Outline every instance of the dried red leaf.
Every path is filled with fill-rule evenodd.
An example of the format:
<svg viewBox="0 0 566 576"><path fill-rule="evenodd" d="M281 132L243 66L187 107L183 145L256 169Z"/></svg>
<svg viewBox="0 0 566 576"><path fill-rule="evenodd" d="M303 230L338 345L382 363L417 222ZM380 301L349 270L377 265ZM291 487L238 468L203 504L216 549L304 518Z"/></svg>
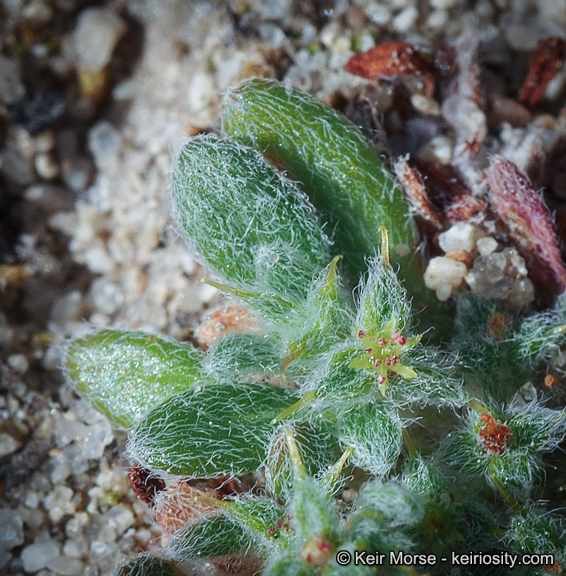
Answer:
<svg viewBox="0 0 566 576"><path fill-rule="evenodd" d="M502 424L495 419L491 414L482 414L480 418L483 425L479 432L479 435L483 445L486 449L499 455L502 454L506 447L508 442L513 435L510 429L506 424Z"/></svg>
<svg viewBox="0 0 566 576"><path fill-rule="evenodd" d="M432 65L410 44L403 42L388 42L379 45L367 51L356 54L350 58L345 67L346 72L368 79L393 78L401 76L414 75L421 75L425 77L426 93L430 95L434 92L434 82L432 74L433 70Z"/></svg>
<svg viewBox="0 0 566 576"><path fill-rule="evenodd" d="M543 97L546 91L548 84L552 80L562 67L566 56L566 40L556 37L551 37L539 41L538 45L530 59L528 74L519 92L519 101L531 108L535 106Z"/></svg>
<svg viewBox="0 0 566 576"><path fill-rule="evenodd" d="M394 163L394 170L399 181L415 213L423 218L438 230L442 229L442 225L441 214L429 199L427 190L423 180L422 176L418 170L410 166L406 158L401 157Z"/></svg>
<svg viewBox="0 0 566 576"><path fill-rule="evenodd" d="M491 163L488 178L491 189L491 207L507 228L510 236L524 259L532 281L543 293L555 295L562 293L566 287L566 270L561 259L558 241L550 213L542 198L533 188L527 177L510 160L498 159Z"/></svg>
<svg viewBox="0 0 566 576"><path fill-rule="evenodd" d="M139 465L135 465L128 471L128 479L135 494L150 507L154 506L156 496L166 488L165 482L161 478L154 476L150 470L144 468Z"/></svg>
<svg viewBox="0 0 566 576"><path fill-rule="evenodd" d="M456 170L450 166L436 163L417 161L417 166L423 177L432 203L453 223L467 221L472 217L485 212L487 204L483 199L474 196L461 180Z"/></svg>
<svg viewBox="0 0 566 576"><path fill-rule="evenodd" d="M178 484L170 486L161 493L155 504L156 512L156 518L167 534L173 534L190 522L199 518L212 516L220 512L220 506L214 504L214 500L219 500L218 496L214 490L204 490L193 487L185 480L181 480Z"/></svg>

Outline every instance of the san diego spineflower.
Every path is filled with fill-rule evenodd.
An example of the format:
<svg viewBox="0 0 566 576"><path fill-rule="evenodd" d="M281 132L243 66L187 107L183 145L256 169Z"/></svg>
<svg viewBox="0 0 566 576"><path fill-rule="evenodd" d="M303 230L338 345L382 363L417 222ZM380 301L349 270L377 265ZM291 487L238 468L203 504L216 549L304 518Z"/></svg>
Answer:
<svg viewBox="0 0 566 576"><path fill-rule="evenodd" d="M386 394L390 372L396 373L405 378L409 379L417 376L417 372L412 368L402 363L402 357L409 350L417 345L421 339L421 335L413 337L407 337L398 331L396 318L392 317L377 334L369 331L359 330L357 335L361 342L364 354L354 359L349 366L352 368L376 371L376 379L382 393Z"/></svg>

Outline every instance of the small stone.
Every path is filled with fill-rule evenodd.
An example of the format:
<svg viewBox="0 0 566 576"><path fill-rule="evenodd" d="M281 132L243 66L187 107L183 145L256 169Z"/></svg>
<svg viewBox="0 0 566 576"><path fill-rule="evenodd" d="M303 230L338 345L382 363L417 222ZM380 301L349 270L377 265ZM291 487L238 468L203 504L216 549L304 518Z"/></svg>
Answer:
<svg viewBox="0 0 566 576"><path fill-rule="evenodd" d="M59 556L60 544L53 540L48 540L46 541L29 545L24 548L21 554L21 559L24 571L29 572L36 572L41 569L47 567L48 562L58 556Z"/></svg>
<svg viewBox="0 0 566 576"><path fill-rule="evenodd" d="M440 115L441 110L439 104L433 99L421 94L416 93L411 96L411 103L415 110L426 116L436 116Z"/></svg>
<svg viewBox="0 0 566 576"><path fill-rule="evenodd" d="M14 452L20 448L22 444L10 435L6 433L0 433L0 457L6 456Z"/></svg>
<svg viewBox="0 0 566 576"><path fill-rule="evenodd" d="M122 304L124 299L121 291L119 287L105 278L98 278L91 284L90 293L94 305L102 314L112 314L117 311Z"/></svg>
<svg viewBox="0 0 566 576"><path fill-rule="evenodd" d="M63 556L56 556L47 561L46 567L55 572L61 576L78 576L84 573L84 564L80 559Z"/></svg>
<svg viewBox="0 0 566 576"><path fill-rule="evenodd" d="M87 543L85 539L81 537L81 538L72 539L68 539L65 543L63 547L63 555L74 558L80 558L85 557L88 552L88 548Z"/></svg>
<svg viewBox="0 0 566 576"><path fill-rule="evenodd" d="M417 8L413 6L409 6L401 11L393 20L392 24L395 31L402 34L410 31L414 26L417 20L419 14Z"/></svg>
<svg viewBox="0 0 566 576"><path fill-rule="evenodd" d="M35 168L38 175L45 180L52 180L56 178L59 174L59 167L57 163L50 154L44 153L39 153L35 158Z"/></svg>
<svg viewBox="0 0 566 576"><path fill-rule="evenodd" d="M432 30L438 30L444 27L448 21L449 15L447 11L443 10L433 10L427 18L426 23L426 27Z"/></svg>
<svg viewBox="0 0 566 576"><path fill-rule="evenodd" d="M287 41L287 37L283 31L280 27L270 23L264 23L259 26L259 33L261 38L272 48L277 49L283 47Z"/></svg>
<svg viewBox="0 0 566 576"><path fill-rule="evenodd" d="M62 176L63 180L68 187L75 192L81 192L85 190L91 182L92 180L94 168L89 158L78 156L73 158L64 160L62 164Z"/></svg>
<svg viewBox="0 0 566 576"><path fill-rule="evenodd" d="M18 512L10 508L0 508L0 550L10 550L24 543L23 524L22 519L18 513Z"/></svg>
<svg viewBox="0 0 566 576"><path fill-rule="evenodd" d="M213 98L216 88L213 77L209 74L204 72L197 72L192 77L188 92L188 98L190 107L193 112L202 112L203 109L206 108Z"/></svg>
<svg viewBox="0 0 566 576"><path fill-rule="evenodd" d="M64 485L57 485L43 500L43 504L48 513L51 520L55 523L59 522L65 515L70 514L74 511L74 505L70 502L73 495L73 490Z"/></svg>
<svg viewBox="0 0 566 576"><path fill-rule="evenodd" d="M73 39L79 68L94 71L104 68L108 63L116 45L126 29L126 25L115 13L108 9L95 7L83 10L78 17L77 24L73 32Z"/></svg>
<svg viewBox="0 0 566 576"><path fill-rule="evenodd" d="M465 250L471 253L474 249L476 244L476 238L482 232L475 226L465 222L459 222L446 231L439 235L439 245L444 252L448 252L456 250Z"/></svg>
<svg viewBox="0 0 566 576"><path fill-rule="evenodd" d="M291 8L292 0L266 0L266 1L259 4L259 5L263 19L268 20L274 20L283 19L289 15Z"/></svg>
<svg viewBox="0 0 566 576"><path fill-rule="evenodd" d="M424 275L425 285L429 288L435 290L439 299L443 301L447 300L454 289L460 286L467 272L466 265L461 262L445 257L437 257L430 260Z"/></svg>
<svg viewBox="0 0 566 576"><path fill-rule="evenodd" d="M8 357L7 362L10 367L16 372L21 375L25 374L29 368L29 364L27 359L24 354L13 354ZM1 455L1 446L0 448L0 457Z"/></svg>
<svg viewBox="0 0 566 576"><path fill-rule="evenodd" d="M380 26L384 26L388 24L391 20L391 12L389 8L381 3L373 2L368 6L366 8L366 13L372 22Z"/></svg>
<svg viewBox="0 0 566 576"><path fill-rule="evenodd" d="M498 242L494 238L490 237L484 237L478 239L476 243L477 250L481 256L485 256L495 251L498 247Z"/></svg>
<svg viewBox="0 0 566 576"><path fill-rule="evenodd" d="M40 500L37 492L32 490L28 490L23 501L25 505L29 508L37 508Z"/></svg>
<svg viewBox="0 0 566 576"><path fill-rule="evenodd" d="M85 458L99 459L103 454L105 446L111 443L114 437L109 423L107 420L103 420L87 428L87 432L82 447Z"/></svg>
<svg viewBox="0 0 566 576"><path fill-rule="evenodd" d="M111 123L106 121L100 121L89 131L88 138L88 142L89 148L93 155L98 168L102 169L116 162L119 158L123 148L123 141L121 135Z"/></svg>
<svg viewBox="0 0 566 576"><path fill-rule="evenodd" d="M119 504L113 507L104 515L105 521L114 525L118 533L124 533L129 528L134 525L134 516L132 510L128 507L122 504Z"/></svg>

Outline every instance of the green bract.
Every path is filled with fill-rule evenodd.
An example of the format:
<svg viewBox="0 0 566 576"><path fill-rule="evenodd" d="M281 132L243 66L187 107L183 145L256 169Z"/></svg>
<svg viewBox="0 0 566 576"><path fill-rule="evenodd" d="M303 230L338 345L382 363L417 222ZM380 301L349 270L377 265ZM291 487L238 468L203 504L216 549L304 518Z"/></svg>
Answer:
<svg viewBox="0 0 566 576"><path fill-rule="evenodd" d="M467 576L486 573L483 566L452 564L452 554L551 554L553 564L544 568L559 573L566 560L564 518L548 511L565 506L566 464L558 448L566 435L565 410L527 396L531 386L563 379L566 307L562 298L552 310L505 318L491 303L463 293L457 299L455 328L441 333L436 347L422 326L444 327L446 312L438 302L421 312L420 304L428 299L415 253L416 229L398 185L372 147L349 121L311 97L271 81L251 80L231 90L225 99L222 123L224 136L200 136L186 142L175 160L171 196L173 214L188 243L216 279L210 282L248 307L260 321L258 334L227 334L212 344L207 353L148 334L105 330L72 341L67 348L65 369L77 388L116 424L129 429L129 451L141 478L159 476L165 484L212 485L210 492L194 490L184 504L191 519L172 537L163 558L144 555L118 568L118 576L168 576L193 573L248 555L265 576L369 576L380 574ZM489 564L493 576L542 574L536 566ZM383 553L383 565L352 563L356 553L368 554ZM232 480L243 492L216 489ZM544 487L544 474L552 475L552 488ZM419 558L437 558L425 566ZM338 553L351 554L349 564Z"/></svg>

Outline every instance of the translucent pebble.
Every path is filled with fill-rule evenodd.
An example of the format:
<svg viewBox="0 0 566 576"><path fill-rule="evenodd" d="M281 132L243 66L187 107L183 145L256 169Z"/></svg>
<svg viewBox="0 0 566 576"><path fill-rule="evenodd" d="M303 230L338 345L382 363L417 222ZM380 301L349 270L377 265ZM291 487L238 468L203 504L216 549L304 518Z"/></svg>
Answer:
<svg viewBox="0 0 566 576"><path fill-rule="evenodd" d="M105 278L98 278L91 284L90 293L94 306L101 312L104 314L112 314L118 310L124 300L123 295L119 287Z"/></svg>
<svg viewBox="0 0 566 576"><path fill-rule="evenodd" d="M446 257L437 257L430 260L424 275L424 280L427 287L436 291L439 299L445 300L450 296L452 289L457 288L461 283L467 271L466 264Z"/></svg>
<svg viewBox="0 0 566 576"><path fill-rule="evenodd" d="M71 517L66 524L65 528L65 532L68 537L72 539L76 539L83 536L83 528L89 524L89 516L84 512L80 512Z"/></svg>
<svg viewBox="0 0 566 576"><path fill-rule="evenodd" d="M114 270L115 263L103 245L94 245L86 250L83 254L84 261L91 271L102 274L108 274Z"/></svg>
<svg viewBox="0 0 566 576"><path fill-rule="evenodd" d="M494 238L490 237L485 237L477 239L476 246L480 255L485 256L492 253L496 250L498 246L498 242Z"/></svg>
<svg viewBox="0 0 566 576"><path fill-rule="evenodd" d="M29 530L35 531L41 527L45 521L45 515L44 511L42 507L33 508L27 508L19 505L18 509L18 513L21 517L24 523L24 526Z"/></svg>
<svg viewBox="0 0 566 576"><path fill-rule="evenodd" d="M84 564L80 559L62 556L57 556L47 561L46 567L61 576L78 576L82 574L84 569Z"/></svg>
<svg viewBox="0 0 566 576"><path fill-rule="evenodd" d="M113 432L107 420L103 420L87 428L87 432L82 445L84 456L87 458L99 459L102 455L105 447L113 441Z"/></svg>
<svg viewBox="0 0 566 576"><path fill-rule="evenodd" d="M46 180L52 180L56 178L59 174L59 167L57 163L50 154L44 153L39 153L35 158L35 168L38 175L42 178Z"/></svg>
<svg viewBox="0 0 566 576"><path fill-rule="evenodd" d="M5 456L14 452L21 446L21 442L20 442L15 439L10 435L6 433L0 433L0 457Z"/></svg>
<svg viewBox="0 0 566 576"><path fill-rule="evenodd" d="M95 158L95 163L99 169L114 163L119 157L122 151L123 145L123 141L121 135L111 123L106 121L100 121L89 131L88 138L88 142L89 148Z"/></svg>
<svg viewBox="0 0 566 576"><path fill-rule="evenodd" d="M134 524L134 516L132 510L128 507L122 504L114 506L105 515L105 520L109 523L111 523L115 526L118 533L123 533Z"/></svg>
<svg viewBox="0 0 566 576"><path fill-rule="evenodd" d="M437 30L445 26L448 20L449 16L448 12L444 10L434 10L428 15L426 22L426 27L433 30Z"/></svg>
<svg viewBox="0 0 566 576"><path fill-rule="evenodd" d="M387 25L391 19L391 12L389 8L383 4L375 2L375 3L372 2L366 9L366 13L372 22L378 25L383 26Z"/></svg>
<svg viewBox="0 0 566 576"><path fill-rule="evenodd" d="M26 493L23 501L25 505L26 506L30 508L37 508L39 504L39 496L37 492L32 490L28 490Z"/></svg>
<svg viewBox="0 0 566 576"><path fill-rule="evenodd" d="M197 72L192 76L188 92L188 99L190 107L193 112L199 112L208 105L214 95L216 89L214 79L210 74L203 72Z"/></svg>
<svg viewBox="0 0 566 576"><path fill-rule="evenodd" d="M288 16L292 5L292 0L267 0L259 4L263 18L267 20L283 19Z"/></svg>
<svg viewBox="0 0 566 576"><path fill-rule="evenodd" d="M71 469L69 463L66 458L64 454L63 454L57 458L52 459L53 464L51 474L51 481L55 484L59 484L63 482L68 478L71 473Z"/></svg>
<svg viewBox="0 0 566 576"><path fill-rule="evenodd" d="M63 555L74 558L80 558L85 557L88 551L87 541L82 537L80 538L66 540L63 547Z"/></svg>
<svg viewBox="0 0 566 576"><path fill-rule="evenodd" d="M55 437L56 445L61 448L66 446L78 438L82 438L85 433L85 426L80 422L66 418L60 415L56 420L55 429Z"/></svg>
<svg viewBox="0 0 566 576"><path fill-rule="evenodd" d="M509 248L505 248L504 253L519 275L525 276L528 274L524 259L520 256L516 250Z"/></svg>
<svg viewBox="0 0 566 576"><path fill-rule="evenodd" d="M105 8L89 8L82 11L78 17L77 24L73 32L73 40L79 68L94 71L102 69L109 61L112 53L118 41L125 31L126 27L123 21L113 12Z"/></svg>
<svg viewBox="0 0 566 576"><path fill-rule="evenodd" d="M73 494L73 490L64 485L57 485L43 500L43 504L48 513L51 520L56 523L60 520L67 514L74 512L74 506L71 501Z"/></svg>
<svg viewBox="0 0 566 576"><path fill-rule="evenodd" d="M10 508L0 508L0 550L10 550L17 546L21 545L24 541L23 528L23 524L22 519L16 511Z"/></svg>
<svg viewBox="0 0 566 576"><path fill-rule="evenodd" d="M48 540L40 543L36 543L26 546L21 553L21 559L24 571L29 572L36 572L41 569L47 567L48 562L59 555L60 546L59 543L53 540Z"/></svg>
<svg viewBox="0 0 566 576"><path fill-rule="evenodd" d="M27 359L24 354L13 354L8 357L7 362L10 367L19 374L23 374L28 371L29 364ZM0 434L0 457L3 455L1 445L2 443Z"/></svg>
<svg viewBox="0 0 566 576"><path fill-rule="evenodd" d="M418 11L416 7L412 6L408 6L408 7L401 11L393 20L392 24L395 31L399 33L406 33L410 31L416 23L418 16Z"/></svg>
<svg viewBox="0 0 566 576"><path fill-rule="evenodd" d="M476 238L481 232L477 227L471 224L463 222L458 222L439 236L439 242L440 246L445 253L456 250L465 250L471 253L474 249L476 244Z"/></svg>
<svg viewBox="0 0 566 576"><path fill-rule="evenodd" d="M103 572L110 572L114 564L114 557L117 550L117 547L108 542L106 542L99 540L94 540L91 542L90 553L91 559L94 560Z"/></svg>
<svg viewBox="0 0 566 576"><path fill-rule="evenodd" d="M280 27L273 24L266 23L259 26L259 31L260 37L272 47L276 49L284 46L287 40L286 35Z"/></svg>
<svg viewBox="0 0 566 576"><path fill-rule="evenodd" d="M535 292L534 287L529 278L522 278L515 281L509 295L509 303L513 306L517 308L528 306L535 298Z"/></svg>

